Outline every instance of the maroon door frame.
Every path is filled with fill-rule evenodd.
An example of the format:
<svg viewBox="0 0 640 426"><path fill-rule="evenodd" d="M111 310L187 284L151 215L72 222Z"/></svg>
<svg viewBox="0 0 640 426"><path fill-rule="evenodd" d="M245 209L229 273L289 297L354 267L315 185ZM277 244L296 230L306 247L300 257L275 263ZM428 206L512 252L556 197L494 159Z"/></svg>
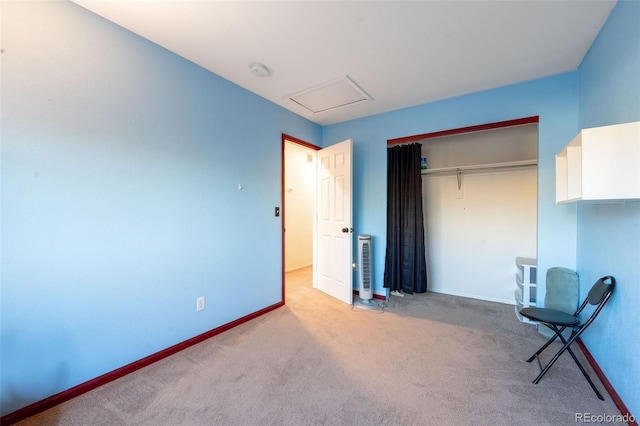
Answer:
<svg viewBox="0 0 640 426"><path fill-rule="evenodd" d="M322 148L297 138L287 135L283 133L281 141L281 221L281 250L282 252L281 257L282 293L282 302L286 304L285 295L285 215L286 213L285 202L285 143L289 142L317 151L318 151Z"/></svg>

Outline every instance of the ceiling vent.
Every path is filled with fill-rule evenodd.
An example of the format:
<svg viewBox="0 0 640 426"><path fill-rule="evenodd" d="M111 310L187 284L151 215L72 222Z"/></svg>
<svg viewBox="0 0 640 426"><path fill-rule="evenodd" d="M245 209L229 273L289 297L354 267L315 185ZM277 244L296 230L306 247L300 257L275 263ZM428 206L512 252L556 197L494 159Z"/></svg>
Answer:
<svg viewBox="0 0 640 426"><path fill-rule="evenodd" d="M307 109L315 114L326 112L366 102L372 101L372 98L356 85L347 75L288 96L289 99Z"/></svg>

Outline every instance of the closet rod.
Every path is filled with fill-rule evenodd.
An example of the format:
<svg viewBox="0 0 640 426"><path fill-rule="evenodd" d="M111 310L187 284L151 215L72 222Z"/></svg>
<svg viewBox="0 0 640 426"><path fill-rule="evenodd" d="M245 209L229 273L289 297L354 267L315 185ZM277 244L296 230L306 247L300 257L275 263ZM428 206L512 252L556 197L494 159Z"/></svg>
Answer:
<svg viewBox="0 0 640 426"><path fill-rule="evenodd" d="M537 165L537 160L526 160L522 161L518 161L486 164L463 166L439 168L422 170L421 175L429 175L451 173L457 173L464 171L470 171L494 169L500 169L535 166Z"/></svg>

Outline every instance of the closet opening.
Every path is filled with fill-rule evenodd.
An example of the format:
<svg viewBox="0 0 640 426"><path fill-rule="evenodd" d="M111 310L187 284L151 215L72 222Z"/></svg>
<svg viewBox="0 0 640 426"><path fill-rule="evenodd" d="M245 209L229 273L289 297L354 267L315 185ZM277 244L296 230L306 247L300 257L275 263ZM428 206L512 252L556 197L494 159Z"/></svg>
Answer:
<svg viewBox="0 0 640 426"><path fill-rule="evenodd" d="M422 189L428 286L428 291L515 305L514 288L515 261L517 257L536 258L537 248L537 200L538 116L388 140L388 145L403 143L420 143L423 160L422 175Z"/></svg>

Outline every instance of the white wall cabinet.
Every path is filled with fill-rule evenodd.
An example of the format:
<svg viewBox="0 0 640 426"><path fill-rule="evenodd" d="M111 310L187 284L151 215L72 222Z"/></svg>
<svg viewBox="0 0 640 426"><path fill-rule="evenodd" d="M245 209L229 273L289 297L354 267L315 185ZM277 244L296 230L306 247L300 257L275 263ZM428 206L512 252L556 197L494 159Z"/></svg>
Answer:
<svg viewBox="0 0 640 426"><path fill-rule="evenodd" d="M522 322L531 323L535 324L536 323L521 315L519 311L523 308L531 306L536 306L537 275L536 260L531 258L517 257L516 260L517 272L515 277L516 281L515 299L516 301L515 312L518 319Z"/></svg>
<svg viewBox="0 0 640 426"><path fill-rule="evenodd" d="M558 204L577 201L610 201L640 199L640 121L622 124L584 129L566 146L556 156L556 200Z"/></svg>

